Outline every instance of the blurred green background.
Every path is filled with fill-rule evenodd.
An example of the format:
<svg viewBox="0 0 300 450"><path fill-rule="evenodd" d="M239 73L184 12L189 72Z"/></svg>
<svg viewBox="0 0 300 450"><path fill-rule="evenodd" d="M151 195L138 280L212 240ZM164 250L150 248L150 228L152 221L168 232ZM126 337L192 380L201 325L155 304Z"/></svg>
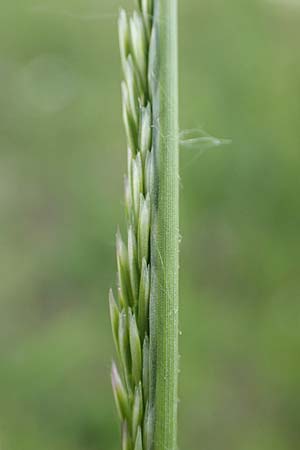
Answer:
<svg viewBox="0 0 300 450"><path fill-rule="evenodd" d="M180 448L192 450L296 450L300 439L300 329L299 274L300 118L300 1L181 0L180 5L180 111L182 129L201 127L215 136L232 139L232 144L203 151L202 147L181 151L181 307ZM107 289L115 284L116 272L114 237L117 224L124 226L122 179L125 168L125 139L121 121L120 72L116 26L116 18L120 2L116 0L2 0L0 23L0 272L0 450L116 450L120 448L118 425L110 387L109 373L113 350L107 306Z"/></svg>

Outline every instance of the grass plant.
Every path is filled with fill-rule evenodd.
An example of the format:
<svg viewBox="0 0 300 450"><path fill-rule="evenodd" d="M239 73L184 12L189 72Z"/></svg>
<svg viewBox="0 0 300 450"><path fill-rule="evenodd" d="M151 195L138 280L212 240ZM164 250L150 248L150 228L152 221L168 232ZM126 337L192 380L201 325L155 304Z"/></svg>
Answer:
<svg viewBox="0 0 300 450"><path fill-rule="evenodd" d="M130 17L122 9L119 18L119 40L124 80L122 84L123 118L127 141L128 162L125 180L125 204L127 223L127 235L126 244L118 230L116 241L118 277L118 301L111 290L109 297L111 322L118 360L118 367L114 362L112 369L112 383L115 400L122 425L122 449L127 450L176 450L177 420L178 329L178 238L179 234L178 179L178 114L177 59L177 5L175 0L136 0L136 9Z"/></svg>

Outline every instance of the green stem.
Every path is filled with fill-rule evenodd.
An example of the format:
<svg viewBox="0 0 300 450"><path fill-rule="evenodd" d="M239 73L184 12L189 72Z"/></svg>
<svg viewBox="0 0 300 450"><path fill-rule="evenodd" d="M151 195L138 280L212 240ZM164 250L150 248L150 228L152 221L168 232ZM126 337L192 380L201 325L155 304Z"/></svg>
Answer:
<svg viewBox="0 0 300 450"><path fill-rule="evenodd" d="M179 176L178 172L179 164L178 135L178 57L177 34L177 0L155 0L155 8L154 21L157 33L157 87L153 98L154 120L155 183L156 190L153 233L152 238L153 273L156 279L152 279L152 301L150 319L150 326L154 332L152 336L152 356L155 361L155 385L152 389L153 403L155 413L154 434L154 450L177 450L178 356L178 283L179 251Z"/></svg>

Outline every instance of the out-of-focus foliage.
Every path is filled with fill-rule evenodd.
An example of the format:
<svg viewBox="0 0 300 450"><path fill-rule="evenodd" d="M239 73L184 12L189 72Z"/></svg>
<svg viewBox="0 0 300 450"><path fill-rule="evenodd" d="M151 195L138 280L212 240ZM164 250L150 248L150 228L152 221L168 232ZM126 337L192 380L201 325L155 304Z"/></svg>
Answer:
<svg viewBox="0 0 300 450"><path fill-rule="evenodd" d="M116 26L119 2L115 0L58 0L50 2L4 0L1 7L0 30L0 369L0 447L4 450L115 450L119 448L118 425L110 387L109 372L113 349L108 313L107 292L116 279L114 236L117 224L124 226L122 177L126 162L125 138L121 122L120 71ZM299 443L300 379L299 343L300 339L299 267L300 191L299 175L300 65L299 50L300 28L300 7L286 7L284 2L223 0L180 1L180 54L181 128L203 128L216 136L232 139L232 144L202 152L203 148L183 149L181 156L182 251L181 260L181 330L180 448L193 450L294 450Z"/></svg>

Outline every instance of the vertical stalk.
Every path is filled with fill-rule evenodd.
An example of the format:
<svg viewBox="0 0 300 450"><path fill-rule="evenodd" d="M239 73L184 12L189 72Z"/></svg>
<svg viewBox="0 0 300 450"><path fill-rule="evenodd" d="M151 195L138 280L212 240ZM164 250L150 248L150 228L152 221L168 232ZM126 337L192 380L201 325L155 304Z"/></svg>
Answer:
<svg viewBox="0 0 300 450"><path fill-rule="evenodd" d="M155 382L153 398L153 404L155 411L154 444L154 450L177 450L177 440L178 338L178 283L179 251L179 183L178 116L178 57L177 34L177 0L155 0L154 20L157 37L156 47L157 67L157 86L153 97L154 125L155 179L155 208L153 222L152 249L153 261L153 290L150 311L150 325L153 331L152 336L152 350L155 354Z"/></svg>

